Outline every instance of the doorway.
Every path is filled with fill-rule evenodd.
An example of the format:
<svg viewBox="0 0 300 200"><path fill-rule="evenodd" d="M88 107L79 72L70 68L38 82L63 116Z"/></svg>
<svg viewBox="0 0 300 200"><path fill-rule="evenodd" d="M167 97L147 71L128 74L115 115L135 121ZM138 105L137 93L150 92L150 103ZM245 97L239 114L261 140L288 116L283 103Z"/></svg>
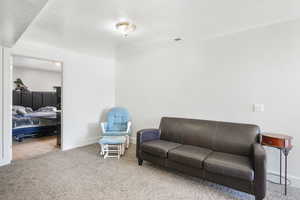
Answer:
<svg viewBox="0 0 300 200"><path fill-rule="evenodd" d="M61 128L62 110L62 93L63 75L62 77L63 62L59 61L25 56L21 55L12 55L12 99L11 103L12 107L12 160L21 160L28 159L61 149L61 138L62 133Z"/></svg>

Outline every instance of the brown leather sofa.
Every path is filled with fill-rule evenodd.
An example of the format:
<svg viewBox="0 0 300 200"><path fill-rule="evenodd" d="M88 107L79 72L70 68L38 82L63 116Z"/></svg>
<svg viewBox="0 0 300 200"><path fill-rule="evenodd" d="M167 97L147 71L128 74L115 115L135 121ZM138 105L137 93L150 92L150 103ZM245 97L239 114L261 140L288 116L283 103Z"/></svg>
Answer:
<svg viewBox="0 0 300 200"><path fill-rule="evenodd" d="M266 189L266 157L264 148L259 144L260 132L259 127L255 125L224 122L202 120L162 117L159 129L144 129L137 132L137 144L136 155L140 166L144 160L149 161L156 164L181 171L190 175L195 176L245 192L255 195L256 200L261 200L265 197Z"/></svg>

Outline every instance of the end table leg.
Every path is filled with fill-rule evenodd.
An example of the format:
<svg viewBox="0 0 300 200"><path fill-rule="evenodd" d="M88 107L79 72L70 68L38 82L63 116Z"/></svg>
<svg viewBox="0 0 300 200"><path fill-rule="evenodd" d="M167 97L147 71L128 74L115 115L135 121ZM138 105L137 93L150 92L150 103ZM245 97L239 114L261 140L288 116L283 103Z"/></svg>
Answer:
<svg viewBox="0 0 300 200"><path fill-rule="evenodd" d="M285 156L285 195L287 195L287 153Z"/></svg>
<svg viewBox="0 0 300 200"><path fill-rule="evenodd" d="M282 150L280 149L279 148L280 152L280 186L282 183Z"/></svg>

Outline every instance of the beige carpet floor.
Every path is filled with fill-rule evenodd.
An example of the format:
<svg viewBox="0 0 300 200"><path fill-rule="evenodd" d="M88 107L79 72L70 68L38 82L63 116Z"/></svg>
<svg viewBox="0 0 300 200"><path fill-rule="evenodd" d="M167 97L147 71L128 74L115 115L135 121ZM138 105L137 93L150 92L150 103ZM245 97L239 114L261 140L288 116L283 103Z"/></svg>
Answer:
<svg viewBox="0 0 300 200"><path fill-rule="evenodd" d="M54 151L58 151L60 149L57 145L57 136L44 136L46 137L28 138L24 139L23 142L19 142L13 141L13 149L12 147L13 153L13 160L21 160L28 159L44 154Z"/></svg>
<svg viewBox="0 0 300 200"><path fill-rule="evenodd" d="M105 160L97 155L99 148L97 144L85 147L63 152L62 151L49 153L32 159L14 161L11 165L0 168L0 199L3 200L106 200L228 200L239 199L254 200L253 196L225 187L182 174L175 171L158 167L146 162L142 166L138 166L135 157L135 146L132 145L130 150L120 160L110 159ZM282 195L283 189L281 186L268 184L268 194L266 199L271 200L287 199L294 200L300 199L300 189L289 187L289 194L286 198Z"/></svg>

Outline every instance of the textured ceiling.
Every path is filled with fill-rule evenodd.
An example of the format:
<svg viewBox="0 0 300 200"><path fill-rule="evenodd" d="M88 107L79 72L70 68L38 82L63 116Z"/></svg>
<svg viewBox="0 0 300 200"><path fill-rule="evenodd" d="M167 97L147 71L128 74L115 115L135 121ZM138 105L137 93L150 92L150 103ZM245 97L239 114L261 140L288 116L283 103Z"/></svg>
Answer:
<svg viewBox="0 0 300 200"><path fill-rule="evenodd" d="M115 48L124 45L140 44L151 41L160 40L170 40L176 37L181 37L187 40L203 39L260 26L293 19L300 17L300 0L228 0L224 1L216 0L150 0L89 0L85 1L81 0L50 0L46 6L30 26L21 39L25 41L31 41L50 44L60 47L88 53L105 55L113 52ZM123 19L127 19L137 25L137 30L126 39L116 32L114 25Z"/></svg>
<svg viewBox="0 0 300 200"><path fill-rule="evenodd" d="M32 21L44 6L48 0L0 0L0 45L3 46L9 47L13 46Z"/></svg>

